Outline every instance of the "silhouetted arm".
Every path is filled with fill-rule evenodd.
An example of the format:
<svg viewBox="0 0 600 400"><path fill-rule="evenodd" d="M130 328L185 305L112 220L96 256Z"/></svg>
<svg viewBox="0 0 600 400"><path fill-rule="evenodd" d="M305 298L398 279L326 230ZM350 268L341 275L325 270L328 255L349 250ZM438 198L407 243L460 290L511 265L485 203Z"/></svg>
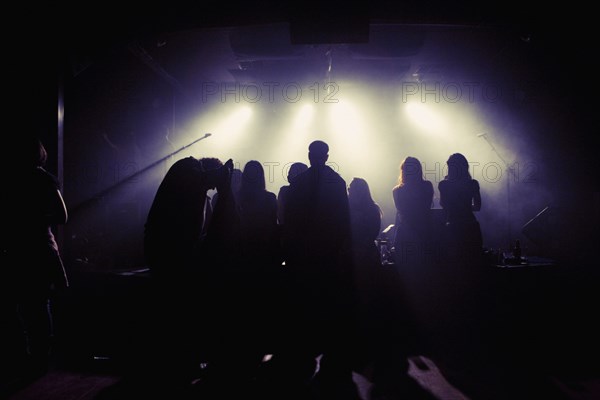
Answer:
<svg viewBox="0 0 600 400"><path fill-rule="evenodd" d="M268 201L269 213L269 219L273 224L277 225L278 223L278 202L277 197L274 193L270 192L268 192L268 198L267 196Z"/></svg>
<svg viewBox="0 0 600 400"><path fill-rule="evenodd" d="M475 211L480 211L481 209L481 199L479 183L475 180L473 182L473 199L472 210Z"/></svg>
<svg viewBox="0 0 600 400"><path fill-rule="evenodd" d="M278 222L279 224L283 224L285 211L284 210L284 204L285 200L282 198L286 195L284 193L286 189L283 188L285 187L281 187L278 193L277 198L277 212Z"/></svg>
<svg viewBox="0 0 600 400"><path fill-rule="evenodd" d="M434 193L433 184L429 181L425 181L427 186L427 204L429 204L429 208L432 208L433 206L433 199Z"/></svg>
<svg viewBox="0 0 600 400"><path fill-rule="evenodd" d="M392 192L394 203L396 210L398 210L400 205L399 194L399 190L396 188L395 187L392 191Z"/></svg>
<svg viewBox="0 0 600 400"><path fill-rule="evenodd" d="M374 240L378 237L381 230L381 221L382 217L381 213L380 208L374 205L370 211L369 222L368 230L370 239Z"/></svg>
<svg viewBox="0 0 600 400"><path fill-rule="evenodd" d="M56 196L55 198L57 203L56 206L57 213L56 214L56 223L61 224L66 224L66 223L68 219L68 212L62 195L60 191L56 189Z"/></svg>
<svg viewBox="0 0 600 400"><path fill-rule="evenodd" d="M440 205L443 209L445 206L445 194L444 190L445 181L440 181L439 185L438 183L438 187L440 198L439 203L440 201Z"/></svg>
<svg viewBox="0 0 600 400"><path fill-rule="evenodd" d="M46 201L46 204L44 208L44 217L48 225L63 224L67 223L68 216L67 209L63 198L61 193L59 189L48 190Z"/></svg>

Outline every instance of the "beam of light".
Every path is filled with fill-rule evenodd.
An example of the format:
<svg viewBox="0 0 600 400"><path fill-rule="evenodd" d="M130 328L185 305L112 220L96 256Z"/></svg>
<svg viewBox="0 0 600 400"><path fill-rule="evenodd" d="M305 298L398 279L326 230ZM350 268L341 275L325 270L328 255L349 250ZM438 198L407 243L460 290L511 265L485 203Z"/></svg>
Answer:
<svg viewBox="0 0 600 400"><path fill-rule="evenodd" d="M295 105L290 111L291 115L283 119L281 126L281 134L279 138L275 140L273 148L277 151L272 153L271 158L276 159L283 163L294 161L299 161L306 162L307 152L307 146L313 133L316 110L313 104L307 103L299 107Z"/></svg>
<svg viewBox="0 0 600 400"><path fill-rule="evenodd" d="M308 164L308 145L315 131L315 119L317 111L315 105L308 102L300 102L296 103L287 103L274 109L274 113L269 113L269 119L267 124L260 124L263 131L254 132L260 137L255 143L245 147L242 155L241 167L248 159L255 159L262 163L265 170L266 188L277 195L282 185L287 185L287 173L292 163L301 162Z"/></svg>
<svg viewBox="0 0 600 400"><path fill-rule="evenodd" d="M240 132L244 129L246 124L252 115L253 114L252 109L248 106L243 106L232 113L220 123L213 131L221 137L226 139L231 138Z"/></svg>
<svg viewBox="0 0 600 400"><path fill-rule="evenodd" d="M297 148L303 150L298 155L302 154L304 156L306 151L305 146L314 129L314 121L316 112L314 104L304 104L297 110L292 123L290 131L287 133L285 141L286 154L297 154L297 151L292 150Z"/></svg>
<svg viewBox="0 0 600 400"><path fill-rule="evenodd" d="M214 117L210 114L202 118L202 124L199 120L195 125L194 131L201 130L207 131L213 134L204 144L205 153L217 157L224 157L226 159L232 156L232 150L240 145L241 141L245 140L243 133L247 130L249 123L253 114L253 110L248 105L234 108L224 115L220 113ZM205 117L209 121L204 121Z"/></svg>
<svg viewBox="0 0 600 400"><path fill-rule="evenodd" d="M334 135L343 135L345 136L350 135L354 136L363 131L364 125L358 109L350 102L346 100L341 100L337 103L331 104L331 110L330 119L333 132L334 130Z"/></svg>
<svg viewBox="0 0 600 400"><path fill-rule="evenodd" d="M329 119L330 133L329 137L330 145L330 157L329 161L336 164L333 168L349 183L353 176L358 176L362 177L366 175L371 155L367 149L373 144L369 142L371 132L366 130L366 116L369 111L367 106L359 106L356 102L343 98L338 103L330 104L329 115Z"/></svg>
<svg viewBox="0 0 600 400"><path fill-rule="evenodd" d="M293 122L292 128L292 132L299 134L304 133L309 129L314 118L315 110L314 105L310 104L304 104L300 109L297 114Z"/></svg>
<svg viewBox="0 0 600 400"><path fill-rule="evenodd" d="M406 104L405 110L410 120L424 131L432 133L442 133L446 125L444 119L429 106L423 103L415 102L410 102Z"/></svg>

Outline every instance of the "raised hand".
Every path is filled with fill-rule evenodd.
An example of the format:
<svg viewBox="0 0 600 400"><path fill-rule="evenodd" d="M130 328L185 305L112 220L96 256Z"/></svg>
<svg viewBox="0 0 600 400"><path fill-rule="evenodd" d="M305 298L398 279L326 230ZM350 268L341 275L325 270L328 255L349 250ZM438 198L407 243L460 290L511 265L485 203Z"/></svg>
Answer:
<svg viewBox="0 0 600 400"><path fill-rule="evenodd" d="M221 192L230 190L231 175L233 170L233 159L228 159L225 163L219 170L219 177L217 185L217 192Z"/></svg>
<svg viewBox="0 0 600 400"><path fill-rule="evenodd" d="M226 167L229 171L231 174L231 170L232 172L234 166L233 161L231 158L225 162L224 167Z"/></svg>

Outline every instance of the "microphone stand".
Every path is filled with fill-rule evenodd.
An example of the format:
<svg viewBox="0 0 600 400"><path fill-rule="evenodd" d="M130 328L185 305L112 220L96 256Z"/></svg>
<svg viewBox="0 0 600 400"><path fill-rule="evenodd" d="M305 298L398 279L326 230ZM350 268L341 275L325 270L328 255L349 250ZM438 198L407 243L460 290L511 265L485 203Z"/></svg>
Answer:
<svg viewBox="0 0 600 400"><path fill-rule="evenodd" d="M188 148L196 143L209 137L213 134L207 132L205 135L180 148L161 158L118 182L106 188L92 196L86 200L82 201L81 203L74 207L75 211L81 208L90 203L95 199L103 196L120 186L130 181L141 174L158 165L167 159L180 152Z"/></svg>
<svg viewBox="0 0 600 400"><path fill-rule="evenodd" d="M515 176L514 175L514 168L509 165L509 164L502 156L497 150L491 141L487 138L487 133L483 133L478 135L478 136L483 138L489 145L492 150L498 157L502 162L506 171L507 175L506 181L507 195L507 220L508 248L511 249L512 237L512 219L511 192L510 187L511 175Z"/></svg>

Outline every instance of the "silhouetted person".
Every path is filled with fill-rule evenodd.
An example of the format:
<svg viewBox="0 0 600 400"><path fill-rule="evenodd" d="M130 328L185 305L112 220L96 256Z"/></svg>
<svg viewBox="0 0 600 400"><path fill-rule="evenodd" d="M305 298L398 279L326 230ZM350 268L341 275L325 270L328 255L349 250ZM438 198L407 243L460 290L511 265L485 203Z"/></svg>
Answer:
<svg viewBox="0 0 600 400"><path fill-rule="evenodd" d="M380 207L373 199L367 181L361 178L353 178L348 188L348 195L350 210L352 234L352 249L355 283L358 296L358 303L357 316L361 335L360 340L356 347L363 350L364 364L368 363L373 355L373 345L382 339L379 337L377 316L383 303L376 301L381 293L378 285L382 267L380 254L375 242L380 232L381 226L381 221L383 214Z"/></svg>
<svg viewBox="0 0 600 400"><path fill-rule="evenodd" d="M284 225L285 212L286 198L289 192L291 182L293 181L296 176L308 169L307 165L301 162L294 162L290 167L287 174L287 178L288 184L281 187L279 191L277 196L278 206L278 221L280 225Z"/></svg>
<svg viewBox="0 0 600 400"><path fill-rule="evenodd" d="M292 312L291 330L288 335L293 335L294 339L284 351L297 357L296 367L314 365L315 357L322 353L319 372L315 378L319 388L326 397L344 396L350 399L356 389L352 380L352 351L355 340L355 327L354 320L356 303L351 250L351 230L349 206L345 181L327 164L329 147L325 142L317 140L310 144L308 156L310 163L310 168L295 178L291 183L285 211L284 237L286 268L291 285Z"/></svg>
<svg viewBox="0 0 600 400"><path fill-rule="evenodd" d="M224 186L218 189L213 195L211 202L211 216L209 221L205 221L205 225L203 245L204 253L209 255L216 263L233 267L238 267L241 254L241 224L238 206L242 175L241 169L232 169L228 187Z"/></svg>
<svg viewBox="0 0 600 400"><path fill-rule="evenodd" d="M400 173L397 184L392 190L393 198L396 210L394 246L395 250L395 262L398 268L409 264L422 263L430 251L426 247L432 241L431 220L431 208L433 204L433 197L434 191L432 183L424 179L421 163L416 157L406 157L400 165Z"/></svg>
<svg viewBox="0 0 600 400"><path fill-rule="evenodd" d="M444 354L451 353L456 360L469 360L471 356L484 356L486 350L482 335L485 320L490 310L486 305L488 300L484 270L480 265L482 257L482 236L479 224L473 212L481 210L481 200L479 182L470 176L468 160L461 153L454 153L447 159L448 175L439 183L440 203L444 211L445 223L441 237L443 258L440 260L438 292L438 297L441 298L436 330L440 341L440 351Z"/></svg>
<svg viewBox="0 0 600 400"><path fill-rule="evenodd" d="M220 375L216 379L225 379L227 383L233 379L240 383L248 382L255 373L270 343L275 337L273 327L276 317L274 313L279 304L279 296L280 284L278 274L281 268L281 255L279 243L277 219L277 204L275 194L266 190L266 184L263 166L256 159L247 162L243 169L240 189L236 198L236 211L239 218L239 231L238 250L233 244L229 250L240 254L236 265L225 266L230 272L224 289L229 295L221 312L227 317L223 324L230 328L224 330L222 336L227 344L217 356L214 372ZM219 197L217 207L224 198Z"/></svg>
<svg viewBox="0 0 600 400"><path fill-rule="evenodd" d="M355 268L355 279L357 284L357 288L361 294L362 302L367 301L374 284L375 275L381 267L381 258L375 242L380 232L381 226L381 222L383 214L378 204L373 200L368 183L363 178L354 178L351 182L348 188L348 195L350 210L352 234L352 244L353 264Z"/></svg>
<svg viewBox="0 0 600 400"><path fill-rule="evenodd" d="M479 223L473 213L481 210L481 200L480 189L478 181L472 178L469 172L469 165L467 159L461 153L453 153L447 161L448 174L438 185L440 196L440 203L445 213L446 225L445 223L444 241L450 261L465 263L479 262L482 249L482 235Z"/></svg>
<svg viewBox="0 0 600 400"><path fill-rule="evenodd" d="M413 296L417 290L411 287L415 281L411 277L422 267L419 256L423 250L424 245L429 239L429 214L433 198L433 185L428 181L424 180L420 162L415 157L406 157L400 165L400 173L397 185L391 190L396 209L394 246L395 254L394 267L379 268L372 293L369 318L372 325L370 341L373 360L372 375L373 386L369 395L374 399L385 398L421 398L419 388L408 374L408 356L418 354L415 348L417 334Z"/></svg>
<svg viewBox="0 0 600 400"><path fill-rule="evenodd" d="M53 332L51 302L56 290L67 288L68 282L54 231L56 226L67 223L67 209L62 197L57 177L46 170L47 152L39 138L26 138L17 152L21 152L22 157L17 157L13 171L14 184L8 185L12 193L2 200L6 219L19 218L2 229L2 288L0 296L0 338L2 384L22 382L41 376L47 371L52 346ZM6 388L0 386L0 392Z"/></svg>
<svg viewBox="0 0 600 400"><path fill-rule="evenodd" d="M229 169L224 166L206 171L203 167L201 161L193 157L187 157L174 163L169 169L162 181L157 191L146 220L144 235L144 252L147 265L153 273L168 279L173 278L181 281L183 277L179 273L194 268L195 256L198 248L204 222L204 213L207 191L214 188L223 181L229 182Z"/></svg>
<svg viewBox="0 0 600 400"><path fill-rule="evenodd" d="M275 194L266 190L266 184L263 166L257 160L250 160L243 169L242 179L237 204L241 221L242 237L242 254L246 263L252 265L254 269L270 269L281 263L279 255L279 245L277 215L277 200Z"/></svg>
<svg viewBox="0 0 600 400"><path fill-rule="evenodd" d="M396 354L386 358L385 350L379 353L383 355L381 362L384 366L378 370L384 391L401 391L406 389L398 386L397 383L407 384L407 380L394 379L393 374L406 379L408 369L407 357L417 351L416 346L423 338L422 316L429 314L428 308L423 307L424 302L435 296L427 285L430 272L427 268L431 257L435 255L435 242L432 230L431 215L434 191L432 183L424 179L421 161L409 155L401 163L397 184L391 189L396 211L394 237L394 269L388 272L386 281L394 284L384 286L383 291L388 300L390 315L383 315L383 330L388 333L387 340L394 336ZM394 363L395 360L402 360L402 363Z"/></svg>
<svg viewBox="0 0 600 400"><path fill-rule="evenodd" d="M201 161L193 157L187 157L179 160L172 165L160 184L148 214L144 234L144 249L147 265L150 269L153 294L151 310L154 314L150 316L148 348L141 358L142 370L150 375L148 381L155 384L159 381L164 387L185 388L194 377L195 369L200 363L201 347L204 343L203 329L195 329L200 324L193 319L203 311L199 307L204 297L209 297L205 289L213 285L213 259L201 241L207 191L215 188L219 191L229 190L229 177L233 164L231 160L217 168L205 170ZM219 217L215 208L212 218L212 222Z"/></svg>

